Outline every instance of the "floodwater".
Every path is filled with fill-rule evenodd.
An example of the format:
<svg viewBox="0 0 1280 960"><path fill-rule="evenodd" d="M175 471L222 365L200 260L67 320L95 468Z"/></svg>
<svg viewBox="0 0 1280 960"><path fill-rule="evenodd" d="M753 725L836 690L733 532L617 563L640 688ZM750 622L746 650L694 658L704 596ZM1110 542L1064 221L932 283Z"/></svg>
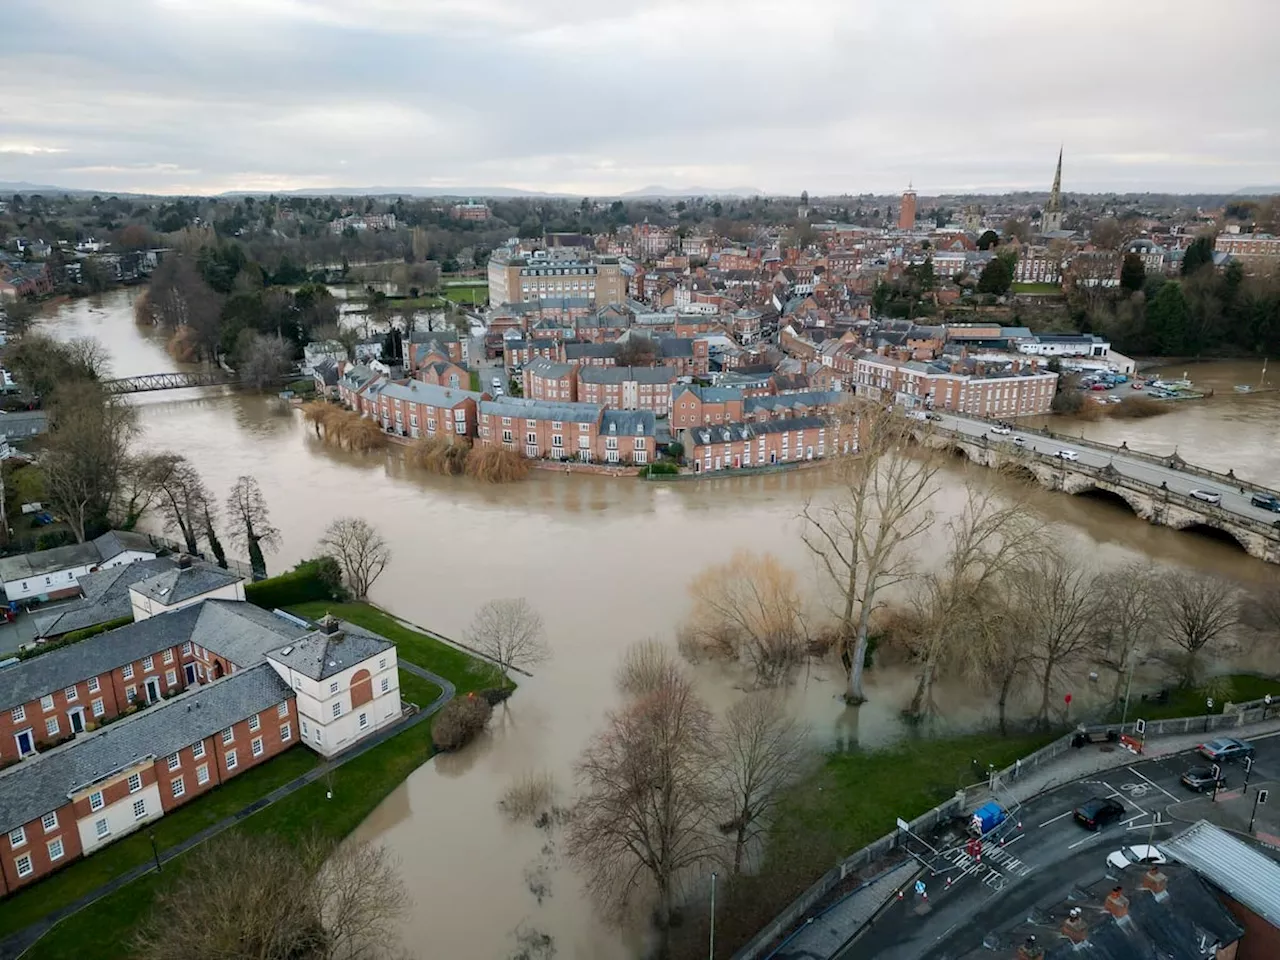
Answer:
<svg viewBox="0 0 1280 960"><path fill-rule="evenodd" d="M737 548L774 552L811 583L817 579L799 538L797 515L805 496L823 496L822 471L744 479L662 484L538 472L521 484L489 488L415 472L394 455L357 456L323 446L286 402L209 388L138 396L144 446L186 454L216 492L225 493L240 473L258 477L284 544L267 562L276 572L311 554L324 527L337 515L359 514L387 537L395 556L371 598L405 619L460 637L477 606L494 597L527 596L545 617L554 657L520 688L484 739L459 755L439 757L418 770L363 823L357 836L385 843L397 853L414 906L404 926L404 944L414 957L504 958L514 953L516 930L541 930L554 936L558 957L620 960L638 955L640 943L604 926L543 833L506 824L495 803L514 778L527 771L549 771L567 792L574 758L616 700L611 681L623 648L648 636L670 639L688 607L687 582L706 565L725 561ZM1149 525L1108 504L1031 489L1028 504L1052 534L1107 566L1141 555L1251 581L1270 571L1228 545ZM1187 408L1154 420L1084 425L1104 439L1142 438L1158 450L1175 440L1183 457L1262 477L1277 476L1275 438L1262 419L1280 422L1277 401L1262 396ZM882 669L870 673L871 701L856 713L842 706L838 671L815 665L800 676L789 694L823 743L880 744L903 736L897 713L911 693L912 677L905 671ZM109 349L115 377L174 369L160 341L132 323L129 291L62 305L44 326L56 337L95 336ZM963 482L1007 483L989 472L956 464L932 506L942 515L954 514L964 502ZM739 680L721 668L703 664L697 671L710 701L720 708L736 697ZM959 727L978 719L979 707L962 687L939 691L946 722ZM1239 425L1252 440L1233 443L1222 436ZM548 889L541 905L529 888L542 884Z"/></svg>

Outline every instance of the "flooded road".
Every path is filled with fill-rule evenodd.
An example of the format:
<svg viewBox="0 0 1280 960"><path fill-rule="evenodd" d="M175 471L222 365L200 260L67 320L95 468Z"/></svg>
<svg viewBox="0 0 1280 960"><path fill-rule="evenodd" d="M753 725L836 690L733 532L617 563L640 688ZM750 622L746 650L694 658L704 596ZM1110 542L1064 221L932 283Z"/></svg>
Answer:
<svg viewBox="0 0 1280 960"><path fill-rule="evenodd" d="M240 473L259 479L284 544L267 562L275 573L312 554L323 528L337 515L363 515L385 535L395 556L371 597L403 618L460 637L477 606L494 597L526 596L545 618L554 657L522 686L482 743L421 767L374 812L357 835L387 843L398 855L414 905L403 934L414 957L504 958L514 952L518 927L552 934L561 958L630 958L639 947L598 921L573 877L537 830L507 825L495 803L514 777L531 770L549 770L568 791L573 759L615 701L612 679L622 649L648 636L670 639L688 607L687 584L698 571L742 548L773 552L814 583L814 569L799 539L798 511L806 496L822 497L826 481L821 471L709 482L658 484L541 472L516 485L481 488L461 478L430 477L406 467L396 455L352 455L325 447L283 400L206 389L138 396L143 446L184 453L221 499ZM1108 504L1009 485L1056 536L1106 566L1141 555L1251 581L1272 572L1231 547L1146 523ZM1252 449L1265 430L1256 417L1280 418L1277 402L1258 396L1146 420L1082 425L1088 430L1146 430L1156 450L1175 439L1184 458L1209 464L1229 454L1238 473L1280 475L1273 427L1267 449ZM886 668L869 673L871 701L856 714L841 704L838 671L816 665L801 675L789 695L823 742L887 743L904 735L897 716L912 691L911 674ZM133 325L128 291L65 305L44 326L55 337L94 336L110 350L114 377L174 370L160 340ZM932 506L943 516L956 513L965 501L964 482L1007 484L991 472L956 464ZM978 717L977 706L963 687L938 692L947 722L960 728ZM735 678L715 666L697 670L709 699L720 708L736 696ZM1258 440L1221 446L1223 432L1236 422ZM550 891L540 906L529 887L544 882Z"/></svg>

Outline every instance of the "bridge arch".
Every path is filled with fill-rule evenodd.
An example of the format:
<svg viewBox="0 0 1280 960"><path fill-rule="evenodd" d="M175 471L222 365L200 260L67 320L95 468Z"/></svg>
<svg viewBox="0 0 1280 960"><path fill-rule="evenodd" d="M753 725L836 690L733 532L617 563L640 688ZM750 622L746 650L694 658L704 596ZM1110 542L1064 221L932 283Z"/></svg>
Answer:
<svg viewBox="0 0 1280 960"><path fill-rule="evenodd" d="M1008 478L1041 485L1042 481L1032 468L1025 463L1013 460L1003 460L997 468L999 473Z"/></svg>
<svg viewBox="0 0 1280 960"><path fill-rule="evenodd" d="M1131 499L1129 494L1120 491L1104 488L1095 485L1091 485L1076 491L1074 495L1084 498L1121 507L1135 515L1141 515L1139 509Z"/></svg>
<svg viewBox="0 0 1280 960"><path fill-rule="evenodd" d="M1178 528L1181 532L1186 532L1236 548L1247 553L1249 547L1230 530L1210 522L1197 521Z"/></svg>

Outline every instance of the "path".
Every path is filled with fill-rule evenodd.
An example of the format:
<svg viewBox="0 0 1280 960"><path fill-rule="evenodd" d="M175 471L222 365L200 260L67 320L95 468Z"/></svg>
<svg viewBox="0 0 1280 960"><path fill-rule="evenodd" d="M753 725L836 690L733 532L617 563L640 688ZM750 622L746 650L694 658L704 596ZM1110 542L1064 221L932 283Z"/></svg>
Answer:
<svg viewBox="0 0 1280 960"><path fill-rule="evenodd" d="M426 721L437 712L454 696L456 691L452 681L402 659L398 663L399 667L440 687L442 692L431 704L314 768L303 775L251 803L236 813L203 830L174 846L160 852L159 859L162 866L199 844L231 827L271 804L324 777L327 773L360 756L389 739ZM0 960L17 960L58 922L153 870L156 864L152 861L125 872L70 904L52 912L39 921L0 941Z"/></svg>

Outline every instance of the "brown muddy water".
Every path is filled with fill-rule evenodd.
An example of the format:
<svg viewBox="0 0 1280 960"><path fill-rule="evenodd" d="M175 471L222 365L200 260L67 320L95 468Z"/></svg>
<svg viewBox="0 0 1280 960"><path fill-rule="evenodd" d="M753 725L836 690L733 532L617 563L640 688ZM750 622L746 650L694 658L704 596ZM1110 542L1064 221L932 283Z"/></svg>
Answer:
<svg viewBox="0 0 1280 960"><path fill-rule="evenodd" d="M477 606L496 596L527 596L546 620L554 655L508 704L484 739L460 755L441 757L416 770L359 828L357 836L387 844L397 855L414 905L402 934L414 957L504 958L514 952L517 929L543 930L555 938L558 957L620 960L637 955L640 943L601 924L577 881L539 831L507 824L495 805L503 790L522 772L546 769L568 790L574 758L616 700L611 680L622 649L648 636L670 639L688 607L687 584L698 571L741 548L772 551L815 584L815 571L800 542L797 513L805 496L824 496L823 472L703 482L660 484L543 472L520 484L491 488L417 473L393 456L355 456L323 446L286 403L275 398L208 389L138 396L145 447L184 453L221 495L241 473L254 474L262 484L284 545L267 563L276 572L311 554L324 526L337 515L358 514L375 524L390 541L395 557L371 598L403 618L460 637ZM1175 443L1185 458L1264 480L1280 478L1280 398L1258 396L1192 405L1155 419L1082 424L1088 435L1165 452ZM1143 556L1250 581L1272 572L1228 545L1152 526L1109 504L1007 486L1022 493L1050 533L1106 566ZM838 670L816 665L800 675L789 694L821 743L885 744L906 735L897 716L914 682L909 672L882 668L870 674L870 702L857 713L842 706ZM110 350L115 377L175 369L158 339L133 325L129 291L63 304L44 324L57 337L94 336ZM964 503L964 482L1010 484L984 470L955 465L932 505L941 516L953 515ZM945 724L956 730L981 721L984 711L962 684L939 691ZM705 664L697 670L710 701L722 708L740 693L740 677ZM1213 366L1190 376L1245 383L1244 372ZM549 892L540 905L530 888L541 885Z"/></svg>

